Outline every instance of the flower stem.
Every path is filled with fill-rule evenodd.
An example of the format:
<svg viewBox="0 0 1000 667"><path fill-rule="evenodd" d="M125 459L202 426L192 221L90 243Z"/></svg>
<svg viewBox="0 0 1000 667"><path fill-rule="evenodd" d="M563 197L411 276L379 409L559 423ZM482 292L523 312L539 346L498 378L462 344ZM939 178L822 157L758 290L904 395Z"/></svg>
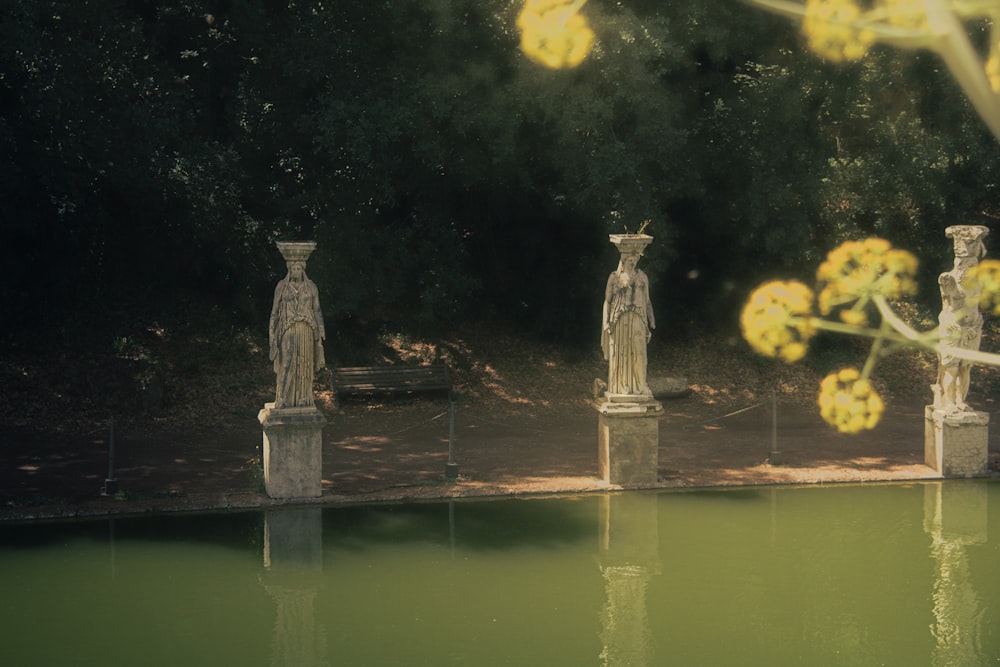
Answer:
<svg viewBox="0 0 1000 667"><path fill-rule="evenodd" d="M887 336L892 330L890 325L887 320L883 318L880 327L878 335L875 338L864 366L861 372L860 379L867 381L871 375L880 356L880 351Z"/></svg>

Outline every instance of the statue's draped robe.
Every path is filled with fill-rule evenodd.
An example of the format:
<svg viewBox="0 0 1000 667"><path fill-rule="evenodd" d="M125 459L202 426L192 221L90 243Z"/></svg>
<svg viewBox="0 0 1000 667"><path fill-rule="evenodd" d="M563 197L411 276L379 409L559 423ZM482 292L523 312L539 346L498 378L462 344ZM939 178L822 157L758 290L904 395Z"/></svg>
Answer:
<svg viewBox="0 0 1000 667"><path fill-rule="evenodd" d="M656 327L649 295L648 279L642 270L637 270L626 279L628 284L623 286L627 274L618 270L609 276L605 299L608 310L608 323L610 334L606 333L602 341L605 357L609 362L609 371L607 393L612 394L651 396L647 381L647 345L650 329Z"/></svg>
<svg viewBox="0 0 1000 667"><path fill-rule="evenodd" d="M939 285L948 275L950 287L941 286L943 307L939 315L939 362L934 404L936 408L948 410L962 409L967 397L971 363L955 355L955 350L980 350L983 318L978 306L969 307L965 304L979 304L979 289L964 287L966 270L957 268L939 277ZM950 290L953 294L945 295Z"/></svg>
<svg viewBox="0 0 1000 667"><path fill-rule="evenodd" d="M979 350L981 342L983 321L981 314L977 311L972 311L968 313L954 313L943 311L939 314L939 327L940 343L939 347L940 365L946 367L957 366L961 364L972 365L954 355L954 349Z"/></svg>
<svg viewBox="0 0 1000 667"><path fill-rule="evenodd" d="M274 370L277 375L275 408L309 407L314 405L313 392L314 371L326 365L322 344L325 334L317 287L305 277L302 282L294 282L285 277L276 287L270 322L270 339L272 343Z"/></svg>

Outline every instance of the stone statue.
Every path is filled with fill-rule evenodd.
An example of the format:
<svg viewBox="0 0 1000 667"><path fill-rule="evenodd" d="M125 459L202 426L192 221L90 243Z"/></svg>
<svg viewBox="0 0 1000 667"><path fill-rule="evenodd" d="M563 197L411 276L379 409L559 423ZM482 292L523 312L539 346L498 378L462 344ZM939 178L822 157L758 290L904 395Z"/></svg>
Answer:
<svg viewBox="0 0 1000 667"><path fill-rule="evenodd" d="M305 274L306 261L317 245L313 242L288 243L279 241L278 247L286 261L288 273L276 286L269 326L269 339L270 355L277 378L275 409L307 407L314 407L313 390L314 372L325 366L323 343L325 332L317 287Z"/></svg>
<svg viewBox="0 0 1000 667"><path fill-rule="evenodd" d="M611 400L653 399L647 381L647 344L655 327L655 319L649 295L649 283L646 274L637 268L637 263L645 247L653 240L649 235L626 234L622 235L611 235L611 240L618 248L621 256L618 269L609 276L606 288L602 319L602 347L605 359L610 363L606 396Z"/></svg>
<svg viewBox="0 0 1000 667"><path fill-rule="evenodd" d="M953 352L957 349L978 350L980 346L983 321L978 305L978 293L971 293L963 281L967 272L979 263L980 258L985 254L983 239L988 233L988 228L982 226L961 225L948 227L945 232L946 236L953 239L955 257L953 269L938 276L942 305L939 320L940 349L937 382L932 388L934 395L934 408L950 413L973 411L966 401L970 383L971 362L956 357Z"/></svg>

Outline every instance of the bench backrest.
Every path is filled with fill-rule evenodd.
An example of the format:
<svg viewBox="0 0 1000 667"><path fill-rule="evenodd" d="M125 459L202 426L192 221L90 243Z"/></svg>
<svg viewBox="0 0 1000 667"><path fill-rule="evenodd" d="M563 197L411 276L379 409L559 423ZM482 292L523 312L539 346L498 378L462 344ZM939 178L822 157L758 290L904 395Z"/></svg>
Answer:
<svg viewBox="0 0 1000 667"><path fill-rule="evenodd" d="M332 382L335 390L345 392L384 391L415 391L448 390L452 388L447 365L443 364L421 366L398 366L352 367L333 369Z"/></svg>

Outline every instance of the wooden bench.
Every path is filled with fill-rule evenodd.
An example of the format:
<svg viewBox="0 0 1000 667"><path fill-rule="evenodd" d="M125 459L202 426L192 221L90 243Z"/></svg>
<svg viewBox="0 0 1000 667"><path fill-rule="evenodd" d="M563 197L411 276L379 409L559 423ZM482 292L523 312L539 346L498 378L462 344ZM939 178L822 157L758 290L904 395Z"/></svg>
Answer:
<svg viewBox="0 0 1000 667"><path fill-rule="evenodd" d="M449 404L448 410L449 420L449 455L445 470L446 477L450 479L458 478L458 466L454 460L454 399L447 365L443 364L418 366L388 366L336 368L332 372L332 383L335 393L335 405L339 405L341 395L362 394L391 394L425 392L447 392Z"/></svg>
<svg viewBox="0 0 1000 667"><path fill-rule="evenodd" d="M452 386L447 365L442 364L419 366L384 366L335 368L332 373L332 382L338 403L341 395L360 394L390 394L420 392L448 392L450 403L452 399Z"/></svg>

